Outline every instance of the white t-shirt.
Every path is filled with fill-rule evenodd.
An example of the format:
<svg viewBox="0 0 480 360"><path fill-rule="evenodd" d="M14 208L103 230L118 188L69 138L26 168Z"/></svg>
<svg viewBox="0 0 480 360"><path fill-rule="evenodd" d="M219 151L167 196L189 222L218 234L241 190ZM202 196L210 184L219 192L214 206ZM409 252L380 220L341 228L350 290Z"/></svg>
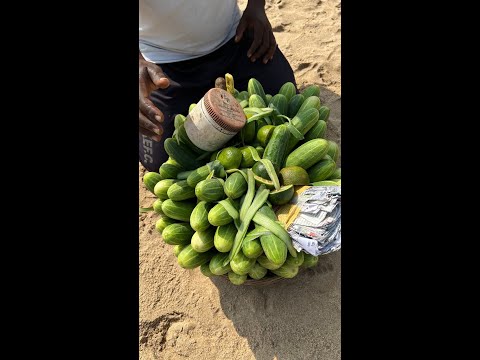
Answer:
<svg viewBox="0 0 480 360"><path fill-rule="evenodd" d="M234 36L241 14L236 0L139 0L139 49L146 60L156 63L164 63L175 62L199 57L212 52L222 46Z"/></svg>

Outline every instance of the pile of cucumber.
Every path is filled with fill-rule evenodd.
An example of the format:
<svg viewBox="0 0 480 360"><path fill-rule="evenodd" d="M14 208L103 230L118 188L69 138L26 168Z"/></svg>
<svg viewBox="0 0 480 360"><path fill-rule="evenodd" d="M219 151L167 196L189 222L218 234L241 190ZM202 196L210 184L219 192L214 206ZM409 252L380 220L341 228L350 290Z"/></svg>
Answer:
<svg viewBox="0 0 480 360"><path fill-rule="evenodd" d="M240 285L249 278L258 280L270 276L291 278L297 275L300 267L310 267L317 264L318 258L303 252L297 252L283 224L279 222L274 210L275 206L286 204L293 198L296 186L311 185L341 185L341 169L336 166L339 155L339 145L325 138L330 110L320 102L318 85L311 85L297 95L294 83L285 83L276 95L265 94L263 87L257 80L251 78L246 91L230 90L244 110L247 120L245 127L221 149L210 154L195 146L188 137L184 128L185 116L178 114L175 119L175 132L173 137L165 140L165 150L169 156L168 161L161 165L158 172L149 172L144 175L144 185L157 197L151 209L160 214L155 227L161 234L164 242L173 246L173 251L181 267L188 269L198 267L205 276L227 275L233 284ZM196 105L191 104L189 111Z"/></svg>

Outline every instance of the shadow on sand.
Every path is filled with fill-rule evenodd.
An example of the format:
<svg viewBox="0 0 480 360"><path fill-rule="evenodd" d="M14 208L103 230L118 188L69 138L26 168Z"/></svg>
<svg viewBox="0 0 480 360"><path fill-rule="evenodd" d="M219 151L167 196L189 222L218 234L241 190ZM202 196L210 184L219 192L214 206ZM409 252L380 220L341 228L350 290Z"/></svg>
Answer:
<svg viewBox="0 0 480 360"><path fill-rule="evenodd" d="M264 286L236 286L230 283L228 279L221 277L212 278L212 282L217 286L220 294L220 302L225 315L231 320L239 335L246 338L257 360L298 360L305 359L340 360L340 251L321 257L319 263L315 268L307 269L295 278Z"/></svg>

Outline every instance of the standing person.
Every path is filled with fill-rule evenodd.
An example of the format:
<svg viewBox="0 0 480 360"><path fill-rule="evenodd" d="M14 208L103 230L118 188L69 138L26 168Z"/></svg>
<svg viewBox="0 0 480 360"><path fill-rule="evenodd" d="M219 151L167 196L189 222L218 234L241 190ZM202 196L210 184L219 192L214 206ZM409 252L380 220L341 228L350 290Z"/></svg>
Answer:
<svg viewBox="0 0 480 360"><path fill-rule="evenodd" d="M215 79L228 73L232 74L235 80L235 87L242 90L246 89L249 78L256 78L263 86L266 93L275 94L286 81L296 84L292 68L278 47L270 24L265 12L265 0L249 0L245 12L241 13L236 0L140 0L139 5L139 160L148 171L158 171L160 165L168 159L163 146L164 140L172 136L174 129L174 115L187 113L190 103L196 103L210 88L214 87Z"/></svg>

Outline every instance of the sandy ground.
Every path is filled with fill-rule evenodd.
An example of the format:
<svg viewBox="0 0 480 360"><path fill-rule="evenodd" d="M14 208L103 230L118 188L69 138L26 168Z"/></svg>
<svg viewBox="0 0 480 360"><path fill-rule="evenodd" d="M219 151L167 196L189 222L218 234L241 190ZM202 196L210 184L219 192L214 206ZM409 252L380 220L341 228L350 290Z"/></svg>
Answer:
<svg viewBox="0 0 480 360"><path fill-rule="evenodd" d="M153 227L157 217L154 213L140 214L139 225L140 249L139 267L140 275L139 341L140 359L231 359L290 360L309 359L340 360L340 313L341 309L340 286L340 252L321 257L318 266L303 273L293 279L264 287L236 286L221 278L210 279L203 276L198 269L186 271L177 265L171 246L165 244ZM320 84L322 103L330 107L331 111L327 132L327 137L341 144L340 106L341 102L340 81L340 0L266 0L266 8L279 46L292 65L300 89L309 84ZM140 206L149 206L155 198L141 184L144 168L139 166ZM247 1L242 0L238 3L243 10Z"/></svg>

